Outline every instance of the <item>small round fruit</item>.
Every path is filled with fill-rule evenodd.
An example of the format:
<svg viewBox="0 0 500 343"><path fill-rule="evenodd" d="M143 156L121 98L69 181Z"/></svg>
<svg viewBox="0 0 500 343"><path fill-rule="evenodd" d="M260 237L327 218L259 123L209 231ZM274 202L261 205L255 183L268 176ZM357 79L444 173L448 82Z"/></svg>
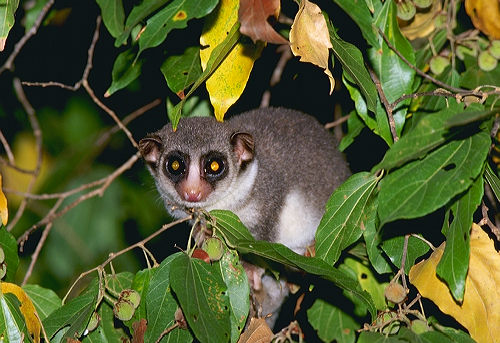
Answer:
<svg viewBox="0 0 500 343"><path fill-rule="evenodd" d="M416 8L413 2L409 0L401 0L396 3L397 9L397 17L405 21L411 20L415 15L416 13Z"/></svg>
<svg viewBox="0 0 500 343"><path fill-rule="evenodd" d="M488 51L494 58L499 59L500 59L500 40L495 40L493 41L492 41L490 46L488 49Z"/></svg>
<svg viewBox="0 0 500 343"><path fill-rule="evenodd" d="M430 331L430 329L426 321L418 319L411 321L411 330L417 334L421 334L425 332Z"/></svg>
<svg viewBox="0 0 500 343"><path fill-rule="evenodd" d="M141 296L140 295L137 291L130 289L126 289L120 292L119 300L124 299L122 300L128 301L131 303L135 310L139 305L141 300Z"/></svg>
<svg viewBox="0 0 500 343"><path fill-rule="evenodd" d="M414 3L417 7L422 8L427 8L432 4L434 0L413 0Z"/></svg>
<svg viewBox="0 0 500 343"><path fill-rule="evenodd" d="M223 243L219 239L214 237L210 237L203 242L203 246L202 247L204 251L206 251L211 261L217 261L221 259L224 253L224 248Z"/></svg>
<svg viewBox="0 0 500 343"><path fill-rule="evenodd" d="M0 263L0 279L1 279L5 276L7 271L7 267L5 263Z"/></svg>
<svg viewBox="0 0 500 343"><path fill-rule="evenodd" d="M478 64L480 68L484 71L490 71L496 68L498 62L496 58L491 55L488 51L483 51L479 54L478 59Z"/></svg>
<svg viewBox="0 0 500 343"><path fill-rule="evenodd" d="M441 56L435 56L430 60L429 64L431 72L435 74L435 75L439 75L445 70L448 65L449 67L450 62L447 57Z"/></svg>
<svg viewBox="0 0 500 343"><path fill-rule="evenodd" d="M406 292L402 285L401 285L397 283L388 283L390 284L386 287L384 295L385 295L386 299L393 303L398 304L402 303L405 300L406 296Z"/></svg>
<svg viewBox="0 0 500 343"><path fill-rule="evenodd" d="M5 253L2 247L0 245L0 263L3 263L5 260Z"/></svg>
<svg viewBox="0 0 500 343"><path fill-rule="evenodd" d="M93 312L93 313L87 326L88 333L93 331L97 328L99 324L101 319L99 314L97 312Z"/></svg>
<svg viewBox="0 0 500 343"><path fill-rule="evenodd" d="M127 321L131 319L133 317L135 310L132 304L128 301L126 301L122 299L116 302L113 307L113 312L116 318L122 321Z"/></svg>

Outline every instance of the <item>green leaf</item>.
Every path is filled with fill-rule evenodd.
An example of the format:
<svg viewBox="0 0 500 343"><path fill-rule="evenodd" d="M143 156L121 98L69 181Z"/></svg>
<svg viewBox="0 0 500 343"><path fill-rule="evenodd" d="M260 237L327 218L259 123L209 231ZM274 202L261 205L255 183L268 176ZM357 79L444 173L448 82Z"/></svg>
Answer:
<svg viewBox="0 0 500 343"><path fill-rule="evenodd" d="M369 267L361 262L349 257L345 259L343 264L339 266L340 269L347 272L357 279L360 284L362 289L368 292L371 296L377 309L380 310L385 310L387 306L384 293L386 287L388 283L380 283L377 278Z"/></svg>
<svg viewBox="0 0 500 343"><path fill-rule="evenodd" d="M99 325L95 330L91 332L83 339L82 343L118 343L127 342L129 338L127 336L122 328L115 328L114 323L114 314L110 305L104 302L100 305L98 313L99 313L101 319Z"/></svg>
<svg viewBox="0 0 500 343"><path fill-rule="evenodd" d="M19 0L3 0L0 6L0 51L4 50L5 45L9 32L13 26L15 21L14 15L17 9L19 4Z"/></svg>
<svg viewBox="0 0 500 343"><path fill-rule="evenodd" d="M252 254L283 264L283 265L301 269L309 273L320 276L327 280L331 281L348 293L360 299L369 310L373 317L376 315L376 309L369 294L361 290L359 284L352 278L318 258L309 258L297 254L282 244L254 240L246 227L243 226L237 216L227 211L210 211L210 215L217 215L217 218L226 216L230 218L222 223L218 218L214 228L226 239L227 244L232 246L241 253Z"/></svg>
<svg viewBox="0 0 500 343"><path fill-rule="evenodd" d="M362 234L362 222L366 204L372 192L378 181L377 177L367 172L362 172L353 175L338 188L337 188L328 201L326 207L326 211L320 223L316 232L316 256L322 259L332 266L336 262L342 250L359 239Z"/></svg>
<svg viewBox="0 0 500 343"><path fill-rule="evenodd" d="M500 202L500 180L496 174L493 171L488 163L486 165L485 173L484 175L493 192L495 195L496 199Z"/></svg>
<svg viewBox="0 0 500 343"><path fill-rule="evenodd" d="M4 294L0 292L0 336L2 336L2 341L13 343L21 342L23 341L22 337L30 337L24 318L20 310L20 303L14 294Z"/></svg>
<svg viewBox="0 0 500 343"><path fill-rule="evenodd" d="M343 66L343 72L347 73L350 80L358 86L366 101L368 110L375 112L378 95L376 88L365 66L363 56L360 50L356 46L341 39L337 34L331 22L327 21L331 41L334 54Z"/></svg>
<svg viewBox="0 0 500 343"><path fill-rule="evenodd" d="M243 240L254 240L253 236L243 224L239 218L233 213L227 210L213 210L209 212L212 217L215 218L215 223L212 224L217 229L222 229L216 232L221 233L224 238L229 246L234 247L238 244L238 241Z"/></svg>
<svg viewBox="0 0 500 343"><path fill-rule="evenodd" d="M164 330L171 327L175 324L175 320L174 316L177 309L178 305L172 294L170 283L170 274L172 263L177 257L184 253L179 252L168 257L157 267L149 284L149 288L146 297L146 308L148 327L144 339L145 342L156 342ZM164 337L161 342L191 342L192 338L190 332L179 328L175 328Z"/></svg>
<svg viewBox="0 0 500 343"><path fill-rule="evenodd" d="M240 262L238 254L231 250L227 250L217 265L219 266L223 280L227 287L227 293L229 297L229 301L231 310L230 321L231 319L231 342L237 342L241 332L244 329L246 320L250 309L250 288L246 272Z"/></svg>
<svg viewBox="0 0 500 343"><path fill-rule="evenodd" d="M10 282L14 281L16 272L19 264L18 249L16 240L11 233L7 231L4 227L0 227L0 245L4 252L5 256L4 262L7 267L7 272L4 281Z"/></svg>
<svg viewBox="0 0 500 343"><path fill-rule="evenodd" d="M471 226L473 221L473 215L478 206L480 205L483 194L483 179L480 175L466 193L461 196L452 204L444 223L442 231L446 238L446 244L444 252L436 270L437 275L443 279L448 285L453 296L457 301L462 302L465 289L465 281L468 269L470 247L469 243ZM453 216L453 221L449 225L448 217L451 213Z"/></svg>
<svg viewBox="0 0 500 343"><path fill-rule="evenodd" d="M33 303L35 307L40 320L44 320L53 312L61 307L62 305L61 299L58 296L53 290L44 288L38 285L33 285L29 284L22 287Z"/></svg>
<svg viewBox="0 0 500 343"><path fill-rule="evenodd" d="M472 104L467 108L471 110L458 113L454 116L448 119L445 124L445 128L451 128L459 126L464 126L474 122L481 121L486 119L490 117L497 112L493 111L484 110L484 106L477 104ZM476 111L473 110L476 109Z"/></svg>
<svg viewBox="0 0 500 343"><path fill-rule="evenodd" d="M446 97L442 96L427 96L420 99L421 105L418 107L423 111L432 112L442 110L447 108L451 105L456 105L456 101L449 101ZM443 82L451 86L458 87L460 82L460 77L456 71L449 66L445 70L445 71L436 77L438 80ZM438 89L438 86L431 83L426 83L418 90L422 92L435 91ZM441 89L441 93L447 93L447 91Z"/></svg>
<svg viewBox="0 0 500 343"><path fill-rule="evenodd" d="M415 264L415 260L428 252L430 248L429 245L420 239L412 236L409 236L408 242L407 253L405 263L405 274L409 273L411 267ZM397 236L386 240L382 244L382 248L389 258L394 265L398 268L400 268L403 254L404 243L405 237L401 236Z"/></svg>
<svg viewBox="0 0 500 343"><path fill-rule="evenodd" d="M351 343L355 341L355 330L359 329L359 324L351 317L338 308L321 299L316 299L312 307L307 310L308 319L311 325L316 331L320 339L325 342L330 342L334 340L345 343Z"/></svg>
<svg viewBox="0 0 500 343"><path fill-rule="evenodd" d="M140 55L145 49L157 46L163 42L172 29L185 28L188 21L194 18L200 18L205 16L211 12L216 6L218 4L218 0L206 0L202 1L196 0L174 0L149 19L144 29L139 38L139 50L138 55Z"/></svg>
<svg viewBox="0 0 500 343"><path fill-rule="evenodd" d="M432 212L445 204L455 196L468 188L481 170L489 148L490 142L489 135L484 131L462 140L452 141L429 154L424 159L411 162L399 169L387 175L380 184L379 203L378 213L382 224L402 218L406 219L420 217Z"/></svg>
<svg viewBox="0 0 500 343"><path fill-rule="evenodd" d="M371 170L376 171L382 169L391 169L402 165L407 162L424 156L430 151L460 133L460 130L449 131L446 124L450 119L455 117L458 113L462 113L466 116L475 114L478 108L474 106L464 110L460 104L452 103L449 107L435 113L426 115L417 122L410 131L398 140L386 153L382 161Z"/></svg>
<svg viewBox="0 0 500 343"><path fill-rule="evenodd" d="M360 333L357 343L408 343L408 341L406 340L400 339L393 337L389 337L382 333L378 333L365 331Z"/></svg>
<svg viewBox="0 0 500 343"><path fill-rule="evenodd" d="M117 91L126 87L140 75L142 67L143 61L142 59L135 60L135 55L132 49L129 49L119 54L114 63L112 71L112 82L105 94L105 98L110 96Z"/></svg>
<svg viewBox="0 0 500 343"><path fill-rule="evenodd" d="M36 20L45 6L49 0L36 0L34 5L28 9L29 8L25 8L25 16L23 20L23 23L25 27L25 32L27 33L31 28L34 24Z"/></svg>
<svg viewBox="0 0 500 343"><path fill-rule="evenodd" d="M390 104L403 95L412 93L415 71L408 66L394 51L390 49L383 39L380 43L369 50L369 55L375 71L379 79L385 95ZM374 25L382 30L394 48L400 52L410 63L415 64L415 57L413 48L405 37L401 34L397 20L396 13L396 6L394 1L386 1L381 9L375 13ZM397 133L400 134L405 122L406 107L410 101L409 99L400 103L393 113Z"/></svg>
<svg viewBox="0 0 500 343"><path fill-rule="evenodd" d="M175 130L180 119L183 107L185 102L192 93L204 82L205 82L224 60L226 57L235 46L241 36L239 30L240 25L237 21L231 29L224 41L216 46L211 53L205 69L196 81L184 98L175 106L173 110L168 112L168 116L174 129Z"/></svg>
<svg viewBox="0 0 500 343"><path fill-rule="evenodd" d="M391 267L382 254L382 252L379 246L381 242L381 238L377 230L379 227L379 222L377 214L378 201L378 197L372 197L367 204L363 215L364 217L363 224L364 222L364 227L363 236L365 241L367 254L372 266L378 274L388 273L392 271Z"/></svg>
<svg viewBox="0 0 500 343"><path fill-rule="evenodd" d="M167 58L160 68L170 89L175 93L178 94L186 89L196 81L200 76L202 72L199 53L200 51L199 47L188 47L182 56L171 56Z"/></svg>
<svg viewBox="0 0 500 343"><path fill-rule="evenodd" d="M159 0L153 1L143 0L142 3L134 7L127 18L123 32L115 41L115 47L118 47L126 42L128 36L131 32L134 27L139 24L148 16L154 12L161 7L170 0Z"/></svg>
<svg viewBox="0 0 500 343"><path fill-rule="evenodd" d="M51 338L61 329L69 326L63 337L63 342L67 338L71 338L75 339L82 335L87 325L91 315L95 308L99 290L98 284L95 279L84 293L70 301L58 309L53 312L42 322L48 337Z"/></svg>
<svg viewBox="0 0 500 343"><path fill-rule="evenodd" d="M147 318L146 305L146 298L149 291L149 287L151 280L155 274L157 268L150 268L138 271L134 277L131 288L137 291L141 297L141 301L139 306L136 310L132 319L129 323L133 323L143 318Z"/></svg>
<svg viewBox="0 0 500 343"><path fill-rule="evenodd" d="M345 151L345 149L353 143L355 138L359 135L365 126L365 125L358 115L356 111L351 111L349 115L349 119L347 121L347 134L344 136L339 144L338 149L341 151Z"/></svg>
<svg viewBox="0 0 500 343"><path fill-rule="evenodd" d="M342 8L356 23L360 27L362 35L368 43L372 46L378 46L377 33L374 29L372 25L373 20L372 15L365 2L361 1L343 0L334 0L334 2Z"/></svg>
<svg viewBox="0 0 500 343"><path fill-rule="evenodd" d="M308 273L316 275L330 281L342 289L353 297L357 297L369 310L374 319L376 315L376 309L370 295L361 289L358 282L344 272L328 264L322 260L316 257L312 258L297 254L282 244L266 242L267 241L242 241L238 242L236 249L242 253L256 255L282 264L287 266L301 269Z"/></svg>
<svg viewBox="0 0 500 343"><path fill-rule="evenodd" d="M181 305L182 310L190 328L201 342L212 342L216 343L229 342L231 335L229 305L229 298L227 294L227 288L221 276L220 269L201 260L190 257L183 253L173 261L170 272L170 279L172 287Z"/></svg>
<svg viewBox="0 0 500 343"><path fill-rule="evenodd" d="M123 32L124 28L124 23L125 17L122 0L96 0L96 1L101 9L103 21L106 27L112 36L116 39Z"/></svg>

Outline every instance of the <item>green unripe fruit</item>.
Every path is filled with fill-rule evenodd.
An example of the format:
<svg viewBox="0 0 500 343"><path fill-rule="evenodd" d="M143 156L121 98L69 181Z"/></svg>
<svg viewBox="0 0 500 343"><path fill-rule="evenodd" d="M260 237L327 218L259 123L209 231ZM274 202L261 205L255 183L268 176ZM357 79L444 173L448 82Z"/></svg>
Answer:
<svg viewBox="0 0 500 343"><path fill-rule="evenodd" d="M221 259L224 253L224 247L222 242L217 238L212 237L205 240L202 247L204 251L206 251L211 261L217 261Z"/></svg>
<svg viewBox="0 0 500 343"><path fill-rule="evenodd" d="M476 49L460 45L459 45L456 50L456 53L459 59L464 60L465 56L466 55L475 56L473 57L477 56L477 51Z"/></svg>
<svg viewBox="0 0 500 343"><path fill-rule="evenodd" d="M441 74L450 63L450 62L447 57L441 56L435 56L430 60L429 64L431 72L437 75Z"/></svg>
<svg viewBox="0 0 500 343"><path fill-rule="evenodd" d="M0 266L0 279L1 279L5 276L7 271L7 267L5 263L1 263Z"/></svg>
<svg viewBox="0 0 500 343"><path fill-rule="evenodd" d="M431 4L432 6L433 1L434 0L413 0L414 3L417 7L422 8L428 8Z"/></svg>
<svg viewBox="0 0 500 343"><path fill-rule="evenodd" d="M411 323L411 330L417 334L421 334L425 332L430 331L430 329L426 321L417 319L418 320L413 320Z"/></svg>
<svg viewBox="0 0 500 343"><path fill-rule="evenodd" d="M2 247L0 245L0 263L3 263L5 260L5 253Z"/></svg>
<svg viewBox="0 0 500 343"><path fill-rule="evenodd" d="M135 311L135 309L132 304L128 301L121 299L114 304L113 308L113 312L116 318L122 321L126 321L130 320L133 316Z"/></svg>
<svg viewBox="0 0 500 343"><path fill-rule="evenodd" d="M397 9L397 17L403 20L407 21L411 19L415 16L416 12L416 8L413 2L409 0L403 0L401 1L396 3Z"/></svg>
<svg viewBox="0 0 500 343"><path fill-rule="evenodd" d="M494 58L499 59L500 59L500 40L495 40L491 42L491 46L488 49L488 51Z"/></svg>
<svg viewBox="0 0 500 343"><path fill-rule="evenodd" d="M99 324L101 319L98 313L94 311L87 326L88 333L94 330L98 327Z"/></svg>
<svg viewBox="0 0 500 343"><path fill-rule="evenodd" d="M140 295L137 291L130 289L125 289L120 293L119 300L124 300L130 302L134 308L135 310L139 305L141 300L141 296Z"/></svg>
<svg viewBox="0 0 500 343"><path fill-rule="evenodd" d="M490 71L496 68L498 62L496 58L491 55L488 51L483 51L479 54L478 59L478 64L480 68L484 71Z"/></svg>

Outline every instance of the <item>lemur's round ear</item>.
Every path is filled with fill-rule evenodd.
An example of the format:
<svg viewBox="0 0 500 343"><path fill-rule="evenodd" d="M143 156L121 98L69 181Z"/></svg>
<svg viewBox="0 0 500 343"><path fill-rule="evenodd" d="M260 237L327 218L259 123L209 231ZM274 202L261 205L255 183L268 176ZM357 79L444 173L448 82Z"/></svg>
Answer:
<svg viewBox="0 0 500 343"><path fill-rule="evenodd" d="M237 157L240 164L243 162L247 162L253 159L254 155L254 139L252 135L248 133L242 132L236 132L231 135L230 140Z"/></svg>
<svg viewBox="0 0 500 343"><path fill-rule="evenodd" d="M153 167L156 165L160 157L160 155L162 144L160 137L155 135L151 135L144 138L139 142L139 150L144 159L147 163Z"/></svg>

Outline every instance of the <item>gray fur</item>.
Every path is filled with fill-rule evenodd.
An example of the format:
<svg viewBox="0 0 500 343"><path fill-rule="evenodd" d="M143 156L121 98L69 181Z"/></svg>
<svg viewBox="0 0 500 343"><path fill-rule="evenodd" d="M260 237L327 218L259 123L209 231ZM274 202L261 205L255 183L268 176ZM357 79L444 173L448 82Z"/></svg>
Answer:
<svg viewBox="0 0 500 343"><path fill-rule="evenodd" d="M243 113L223 123L219 123L213 118L185 118L180 120L177 131L173 132L170 123L149 138L162 143L158 152L160 157L152 162L148 161L151 172L155 179L159 192L167 205L177 205L195 207L203 207L210 210L221 206L236 213L256 238L271 241L279 241L289 246L296 251L302 252L305 247L298 247L291 244L297 237L278 238L282 232L299 233L302 229L310 232L305 236L309 242L298 241L302 244L310 244L328 199L332 192L351 174L341 154L337 149L333 136L312 117L297 111L281 108L266 108ZM165 155L174 149L184 152L194 159L212 150L218 151L228 158L229 169L225 178L217 182L212 193L203 203L187 203L181 199L174 189L171 181L164 175ZM245 132L253 136L255 147L253 160L240 168L237 157L230 142L231 137L234 132ZM286 199L293 191L296 196L292 197L295 206L303 207L312 212L313 223L301 223L301 218L286 220L287 228L279 227L284 221L281 215L284 211ZM141 151L147 160L148 150L142 140ZM248 181L253 170L256 174L254 182ZM290 223L296 223L297 228L290 228ZM247 188L248 192L243 198L239 193L244 194Z"/></svg>

